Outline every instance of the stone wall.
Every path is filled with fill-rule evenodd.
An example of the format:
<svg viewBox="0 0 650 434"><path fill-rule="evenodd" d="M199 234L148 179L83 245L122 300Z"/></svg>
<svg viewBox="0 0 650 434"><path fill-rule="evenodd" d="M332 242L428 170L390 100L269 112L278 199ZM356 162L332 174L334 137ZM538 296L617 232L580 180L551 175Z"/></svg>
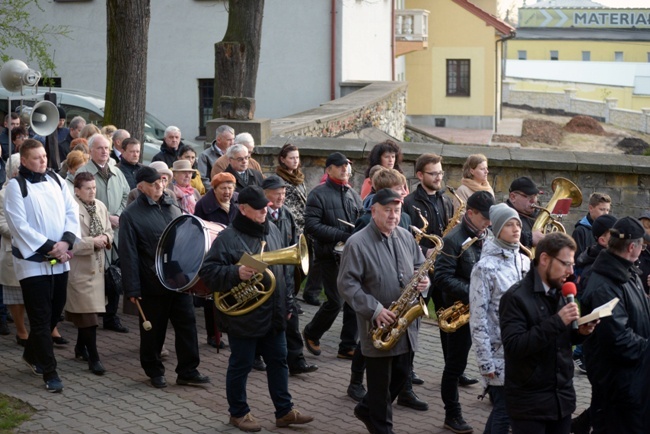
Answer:
<svg viewBox="0 0 650 434"><path fill-rule="evenodd" d="M589 195L597 190L612 196L612 213L617 216L639 216L643 210L650 210L650 157L569 152L549 150L535 150L420 143L402 143L404 158L402 167L412 190L418 184L414 172L414 160L424 152L433 152L443 156L446 183L454 187L460 186L462 165L469 154L482 153L489 157L489 180L495 191L498 203L507 199L509 184L518 176L530 176L546 193L539 198L544 206L552 196L551 183L557 177L564 177L576 183L581 190L584 198L582 206L572 210L565 220L565 225L571 234L573 226L586 212ZM369 149L374 145L358 139L343 139L296 137L290 138L274 137L264 146L256 148L256 158L262 165L265 172L270 173L274 171L277 153L282 145L288 141L299 147L307 184L310 189L318 184L324 172L325 159L331 152L340 151L353 161L354 174L352 183L358 190L363 183Z"/></svg>
<svg viewBox="0 0 650 434"><path fill-rule="evenodd" d="M406 117L406 100L407 82L372 82L364 86L364 83L355 83L361 85L361 89L346 95L341 98L327 102L316 108L279 119L274 119L271 123L272 135L289 137L296 136L319 137L334 137L366 127L374 127L401 141L404 136Z"/></svg>
<svg viewBox="0 0 650 434"><path fill-rule="evenodd" d="M635 131L650 134L650 108L639 111L616 108L619 99L613 98L607 98L603 101L580 99L575 97L576 89L565 89L564 93L560 92L526 91L513 90L514 83L506 80L503 84L503 103L515 106L529 106L535 108L559 110L572 114L589 115L610 124Z"/></svg>

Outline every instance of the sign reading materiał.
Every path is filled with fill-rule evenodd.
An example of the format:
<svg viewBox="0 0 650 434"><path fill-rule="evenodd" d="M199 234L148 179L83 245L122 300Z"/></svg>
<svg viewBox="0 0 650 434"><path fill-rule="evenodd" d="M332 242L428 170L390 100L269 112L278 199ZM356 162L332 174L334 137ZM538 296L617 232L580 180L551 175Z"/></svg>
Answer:
<svg viewBox="0 0 650 434"><path fill-rule="evenodd" d="M523 28L538 27L553 28L627 28L650 29L650 9L581 9L559 8L554 9L520 8L518 27Z"/></svg>

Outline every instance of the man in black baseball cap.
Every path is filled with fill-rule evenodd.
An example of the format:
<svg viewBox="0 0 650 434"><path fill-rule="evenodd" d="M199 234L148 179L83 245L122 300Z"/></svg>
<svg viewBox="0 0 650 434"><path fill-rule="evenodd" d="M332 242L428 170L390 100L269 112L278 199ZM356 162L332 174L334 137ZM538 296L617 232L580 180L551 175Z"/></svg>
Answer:
<svg viewBox="0 0 650 434"><path fill-rule="evenodd" d="M165 194L160 172L151 167L143 166L135 176L138 190L142 193L123 211L120 217L118 249L123 280L124 297L134 303L138 302L146 317L155 319L151 324L153 328L147 332L140 326L140 358L141 366L155 388L166 388L165 368L161 360L160 354L170 321L174 329L177 352L176 383L180 385L195 385L209 383L209 378L201 374L197 369L200 363L195 312L192 297L186 293L167 290L156 275L155 253L161 236L171 221L181 216L181 211L169 194ZM185 240L190 244L195 240Z"/></svg>
<svg viewBox="0 0 650 434"><path fill-rule="evenodd" d="M474 210L480 213L484 218L489 220L490 217L489 212L491 206L495 205L494 196L490 193L486 191L478 191L473 194L468 198L467 203L467 208Z"/></svg>
<svg viewBox="0 0 650 434"><path fill-rule="evenodd" d="M248 186L239 191L239 212L228 227L220 233L207 254L199 274L211 291L226 294L230 292L241 291L235 296L226 296L223 300L232 300L232 311L240 315L223 314L221 309L217 310L218 319L227 331L231 350L225 385L231 424L246 432L260 431L261 426L253 416L247 400L246 390L247 378L252 368L256 352L260 354L267 366L266 372L271 398L275 408L276 427L285 427L291 424L304 424L312 421L313 417L301 413L294 408L288 386L287 344L285 330L287 326L287 317L293 307L287 292L286 278L289 265L279 264L267 265L275 278L275 289L267 298L255 296L247 297L245 293L261 284L266 291L270 291L270 281L267 276L259 284L253 279L260 271L252 265L242 265L244 254L259 254L265 244L264 251L272 252L284 247L278 228L267 221L267 206L270 202L260 186Z"/></svg>
<svg viewBox="0 0 650 434"><path fill-rule="evenodd" d="M518 212L522 225L521 243L525 246L530 248L536 245L544 236L541 231L537 230L533 233L532 228L540 211L532 207L538 203L538 195L542 193L531 178L525 176L515 179L511 184L509 190L509 197L506 203Z"/></svg>
<svg viewBox="0 0 650 434"><path fill-rule="evenodd" d="M487 191L479 191L472 194L467 200L467 210L462 219L445 237L442 253L437 256L432 287L442 293L443 308L447 309L459 301L466 305L469 305L469 286L472 269L480 257L483 242L489 233L488 228L490 224L489 213L490 207L495 204L494 197ZM458 389L460 380L463 375L467 364L471 341L470 327L459 327L455 332L446 332L440 327L441 341L445 339L447 347L444 368L441 381L441 395L445 409L444 427L456 432L472 432L472 428L463 418ZM476 379L464 380L465 385L478 383Z"/></svg>
<svg viewBox="0 0 650 434"><path fill-rule="evenodd" d="M347 164L351 163L350 162L345 155L339 152L335 152L331 154L327 157L326 163L326 167L329 167L330 165L341 166Z"/></svg>
<svg viewBox="0 0 650 434"><path fill-rule="evenodd" d="M650 302L643 289L635 264L644 246L644 241L650 241L641 223L633 217L625 217L618 220L610 230L611 235L607 249L599 254L593 265L591 275L581 299L581 311L587 313L615 298L619 299L611 318L603 319L595 329L592 336L584 342L583 346L588 373L592 384L592 405L600 411L592 412L594 432L614 432L637 433L646 432L647 428L643 423L644 411L644 387L635 387L639 382L639 373L644 369L639 369L647 359L647 343L650 338Z"/></svg>

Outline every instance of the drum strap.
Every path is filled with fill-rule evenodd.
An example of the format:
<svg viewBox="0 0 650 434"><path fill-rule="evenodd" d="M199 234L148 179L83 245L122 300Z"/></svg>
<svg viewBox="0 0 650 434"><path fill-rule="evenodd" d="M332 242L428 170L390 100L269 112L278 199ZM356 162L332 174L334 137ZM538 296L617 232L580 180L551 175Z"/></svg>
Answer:
<svg viewBox="0 0 650 434"><path fill-rule="evenodd" d="M235 231L235 234L244 247L244 249L248 254L252 255L253 253L253 248L252 250L246 241L245 241L237 231ZM261 241L260 243L260 248L261 246Z"/></svg>

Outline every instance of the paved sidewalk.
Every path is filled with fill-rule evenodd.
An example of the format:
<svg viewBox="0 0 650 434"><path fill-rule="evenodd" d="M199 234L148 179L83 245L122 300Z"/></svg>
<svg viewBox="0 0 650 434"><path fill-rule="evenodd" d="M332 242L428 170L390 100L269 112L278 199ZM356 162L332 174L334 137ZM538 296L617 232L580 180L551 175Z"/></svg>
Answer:
<svg viewBox="0 0 650 434"><path fill-rule="evenodd" d="M0 391L29 403L39 411L17 430L22 433L241 433L229 424L224 385L229 348L218 352L206 344L202 309L196 309L202 362L199 371L210 376L212 383L206 387L175 386L173 330L170 326L166 345L171 354L166 361L168 388L159 390L151 387L139 364L138 357L139 337L136 317L123 315L121 321L133 331L126 334L98 330L99 353L108 373L101 377L93 375L86 364L74 359L74 344L76 331L69 322L60 324L61 333L72 342L55 350L65 388L62 394L50 394L45 391L42 379L34 376L21 360L22 350L15 342L15 336L0 336L2 360L0 367ZM253 371L249 377L248 390L249 403L255 416L263 426L262 433L366 433L363 425L352 414L355 403L346 395L350 362L336 358L341 322L340 318L322 340L323 355L315 358L305 351L308 362L318 364L321 368L314 373L290 377L290 390L297 408L316 417L312 424L290 428L276 428L264 372ZM421 350L416 356L414 369L426 384L413 387L419 396L429 402L430 410L421 412L394 405L395 432L400 433L451 433L442 428L444 412L440 396L440 380L443 367L437 325L427 321L421 329ZM490 402L477 400L481 387L460 388L460 396L466 420L475 428L475 433L481 433L490 410ZM578 375L575 382L578 393L578 412L589 406L590 391L587 376ZM316 311L315 307L303 304L304 315L300 317L301 324L306 324ZM471 351L467 374L478 376L474 356Z"/></svg>

